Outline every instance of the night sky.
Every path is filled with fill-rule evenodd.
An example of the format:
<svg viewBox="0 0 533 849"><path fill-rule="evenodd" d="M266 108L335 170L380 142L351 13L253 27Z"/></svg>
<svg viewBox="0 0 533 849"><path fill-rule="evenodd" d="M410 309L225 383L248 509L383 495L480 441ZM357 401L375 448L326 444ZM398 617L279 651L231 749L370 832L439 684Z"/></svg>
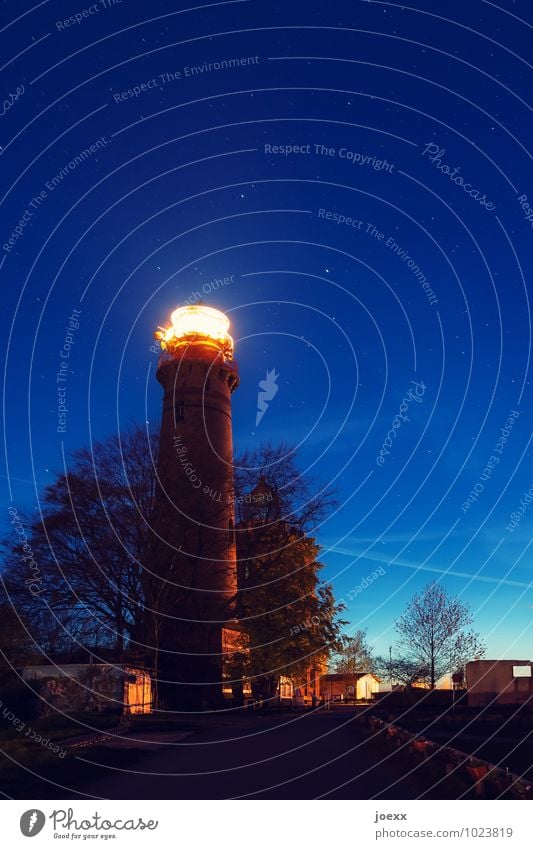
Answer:
<svg viewBox="0 0 533 849"><path fill-rule="evenodd" d="M153 332L181 302L198 298L229 313L242 380L233 402L235 450L254 447L268 439L297 444L300 467L338 489L339 509L316 530L326 567L322 573L342 599L380 565L384 572L349 604L347 616L383 654L389 651L393 622L413 593L435 578L471 605L490 657L531 658L533 481L531 472L530 279L533 255L533 188L529 145L533 128L529 106L532 9L527 0L424 2L289 2L278 5L258 0L192 4L114 0L27 3L1 2L0 174L2 185L0 275L3 304L4 409L3 508L5 527L9 503L24 511L37 505L41 490L62 468L68 452L137 422L158 422L161 403ZM256 428L258 383L275 368L278 392ZM59 419L57 389L62 388L66 413Z"/></svg>

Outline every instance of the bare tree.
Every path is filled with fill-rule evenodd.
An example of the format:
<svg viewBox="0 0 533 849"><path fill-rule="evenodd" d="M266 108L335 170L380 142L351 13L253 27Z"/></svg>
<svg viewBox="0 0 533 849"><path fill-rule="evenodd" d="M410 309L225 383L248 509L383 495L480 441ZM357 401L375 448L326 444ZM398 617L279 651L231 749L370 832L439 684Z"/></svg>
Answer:
<svg viewBox="0 0 533 849"><path fill-rule="evenodd" d="M404 657L398 657L388 658L380 656L375 658L375 668L379 676L392 682L398 683L410 688L419 682L427 680L429 672L429 668L420 664L418 661L409 659Z"/></svg>
<svg viewBox="0 0 533 849"><path fill-rule="evenodd" d="M468 605L464 604L457 598L449 596L444 588L433 581L412 598L403 614L396 623L396 629L401 637L398 642L399 654L416 665L422 676L432 690L440 678L460 668L474 656L482 656L486 651L478 633L468 629L473 621Z"/></svg>
<svg viewBox="0 0 533 849"><path fill-rule="evenodd" d="M62 641L54 640L55 652L67 643L113 648L118 659L123 657L126 646L145 615L142 585L144 564L150 543L149 529L154 491L154 477L150 446L155 450L155 439L138 426L120 437L114 436L87 449L77 450L69 460L69 467L43 493L41 513L26 520L34 560L38 568L40 593L36 598L29 593L20 567L21 555L20 544L12 537L5 541L6 565L3 574L7 591L21 613L27 613L32 620L33 632L43 633L38 623L46 616L46 631L51 635L58 628L63 630Z"/></svg>
<svg viewBox="0 0 533 849"><path fill-rule="evenodd" d="M333 509L336 503L335 491L324 488L319 480L308 474L301 473L297 466L295 448L285 443L275 445L267 441L255 449L245 451L235 458L235 501L237 523L248 520L250 508L249 495L261 480L274 497L262 503L262 519L267 522L272 521L283 521L293 531L312 533L321 519Z"/></svg>
<svg viewBox="0 0 533 849"><path fill-rule="evenodd" d="M371 649L367 641L366 630L360 629L354 632L352 636L344 635L341 639L340 644L336 653L333 664L335 672L348 674L351 673L367 673L373 670L374 666L374 662Z"/></svg>

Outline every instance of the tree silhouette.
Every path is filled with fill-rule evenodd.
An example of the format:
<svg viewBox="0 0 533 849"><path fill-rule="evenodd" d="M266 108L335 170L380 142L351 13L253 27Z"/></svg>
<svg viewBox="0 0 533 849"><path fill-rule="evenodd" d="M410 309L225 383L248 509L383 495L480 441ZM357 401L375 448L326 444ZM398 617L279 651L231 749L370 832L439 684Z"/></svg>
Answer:
<svg viewBox="0 0 533 849"><path fill-rule="evenodd" d="M32 629L45 649L48 642L57 655L69 645L71 650L84 646L113 650L116 660L123 659L126 647L145 616L142 581L144 566L150 544L150 526L154 489L151 455L156 448L156 441L139 426L118 437L114 436L93 445L92 450L86 448L75 451L69 459L68 469L43 491L40 513L26 519L34 560L38 567L40 592L37 597L28 592L24 570L20 569L21 552L19 543L12 536L5 541L6 563L3 573L7 591L20 614L31 618Z"/></svg>
<svg viewBox="0 0 533 849"><path fill-rule="evenodd" d="M342 622L337 619L343 606L335 603L331 587L320 580L320 548L312 534L312 529L334 504L334 494L320 489L318 482L300 474L290 445L265 443L253 451L247 451L235 460L236 532L238 567L238 618L246 638L247 650L235 655L232 669L249 677L258 699L268 699L275 694L281 676L290 678L297 687L305 680L309 668L321 670L332 646L336 644Z"/></svg>
<svg viewBox="0 0 533 849"><path fill-rule="evenodd" d="M483 656L485 649L479 634L469 629L473 620L468 606L457 598L449 596L444 588L433 581L411 599L403 615L396 621L396 629L401 637L398 642L399 654L416 665L421 678L433 689L440 678L461 668L469 660L476 656Z"/></svg>

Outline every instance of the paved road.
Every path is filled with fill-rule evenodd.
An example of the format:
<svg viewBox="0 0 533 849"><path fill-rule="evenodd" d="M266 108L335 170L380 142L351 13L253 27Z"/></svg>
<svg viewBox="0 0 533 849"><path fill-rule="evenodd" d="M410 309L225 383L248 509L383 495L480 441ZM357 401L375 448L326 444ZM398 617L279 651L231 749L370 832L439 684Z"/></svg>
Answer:
<svg viewBox="0 0 533 849"><path fill-rule="evenodd" d="M81 794L112 799L218 799L237 798L310 799L319 798L368 799L372 798L413 799L425 790L420 773L405 777L406 769L412 765L405 756L385 751L371 739L371 733L353 720L353 714L320 711L313 714L286 715L274 717L236 717L220 720L220 724L208 726L185 739L177 733L175 745L169 744L168 737L158 745L140 748L125 772L114 772L102 767L100 777L91 776L91 783L79 787ZM91 761L91 749L82 754Z"/></svg>

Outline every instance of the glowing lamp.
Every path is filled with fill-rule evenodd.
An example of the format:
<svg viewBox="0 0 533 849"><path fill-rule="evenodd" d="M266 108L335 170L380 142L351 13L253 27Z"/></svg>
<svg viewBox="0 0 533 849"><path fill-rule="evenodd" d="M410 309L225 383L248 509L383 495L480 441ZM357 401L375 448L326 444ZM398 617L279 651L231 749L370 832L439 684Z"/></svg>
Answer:
<svg viewBox="0 0 533 849"><path fill-rule="evenodd" d="M218 350L227 358L232 359L234 346L232 337L228 333L230 322L224 313L216 309L200 304L179 307L171 313L171 324L165 328L159 328L155 334L155 338L159 340L163 350L173 354L183 347L193 345L209 346Z"/></svg>

